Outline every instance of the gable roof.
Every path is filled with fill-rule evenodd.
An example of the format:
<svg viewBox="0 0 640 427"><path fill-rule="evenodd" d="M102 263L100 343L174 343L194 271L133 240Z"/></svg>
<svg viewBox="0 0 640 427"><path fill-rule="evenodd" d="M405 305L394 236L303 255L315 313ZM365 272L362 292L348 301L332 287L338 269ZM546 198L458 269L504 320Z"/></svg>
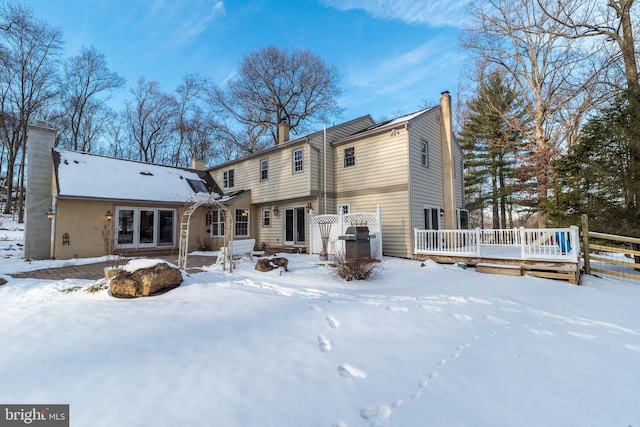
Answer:
<svg viewBox="0 0 640 427"><path fill-rule="evenodd" d="M170 167L79 152L54 148L52 151L54 163L54 171L59 197L160 202L185 202L193 200L203 193L207 195L223 193L208 172L190 169Z"/></svg>
<svg viewBox="0 0 640 427"><path fill-rule="evenodd" d="M335 131L339 130L355 123L361 122L375 123L369 114L336 125L334 125L322 130L315 131L311 133L264 149L256 152L245 155L236 159L221 163L207 169L208 171L212 171L227 167L230 165L242 162L255 157L262 157L270 153L278 150L289 149L298 144L307 142L311 139L321 137L325 131L328 135Z"/></svg>
<svg viewBox="0 0 640 427"><path fill-rule="evenodd" d="M401 116L390 120L387 120L369 127L358 132L353 135L360 135L364 133L371 132L394 127L395 126L403 123L408 122L417 117L427 112L432 110L437 107L431 107L412 113Z"/></svg>

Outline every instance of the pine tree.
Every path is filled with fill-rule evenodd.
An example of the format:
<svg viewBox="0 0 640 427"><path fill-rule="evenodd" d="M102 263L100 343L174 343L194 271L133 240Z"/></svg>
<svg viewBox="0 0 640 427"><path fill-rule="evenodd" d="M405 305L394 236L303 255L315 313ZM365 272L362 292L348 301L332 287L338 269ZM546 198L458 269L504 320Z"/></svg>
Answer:
<svg viewBox="0 0 640 427"><path fill-rule="evenodd" d="M497 72L492 72L479 84L477 96L467 103L468 113L458 138L465 153L465 164L467 168L465 179L465 189L469 199L467 206L470 211L479 211L482 219L484 208L488 204L492 211L492 228L505 228L513 224L506 224L513 201L512 197L514 190L513 181L516 159L521 137L510 124L517 115L517 98L515 92L506 84L502 75Z"/></svg>
<svg viewBox="0 0 640 427"><path fill-rule="evenodd" d="M556 187L556 206L549 209L549 213L557 224L577 223L579 214L585 213L589 214L590 228L604 232L640 237L640 96L637 91L630 90L623 93L609 106L603 109L585 124L578 144L573 146L567 154L553 164L558 176Z"/></svg>

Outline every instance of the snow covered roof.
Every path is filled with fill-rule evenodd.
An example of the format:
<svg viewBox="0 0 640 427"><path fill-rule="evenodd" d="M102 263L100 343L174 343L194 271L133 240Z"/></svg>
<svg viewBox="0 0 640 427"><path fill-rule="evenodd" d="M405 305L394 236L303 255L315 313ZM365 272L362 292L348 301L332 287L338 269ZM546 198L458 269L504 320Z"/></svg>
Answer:
<svg viewBox="0 0 640 427"><path fill-rule="evenodd" d="M210 175L204 171L164 166L102 156L74 151L54 149L53 154L55 175L59 197L124 200L163 202L184 202L192 200L200 194L223 193Z"/></svg>

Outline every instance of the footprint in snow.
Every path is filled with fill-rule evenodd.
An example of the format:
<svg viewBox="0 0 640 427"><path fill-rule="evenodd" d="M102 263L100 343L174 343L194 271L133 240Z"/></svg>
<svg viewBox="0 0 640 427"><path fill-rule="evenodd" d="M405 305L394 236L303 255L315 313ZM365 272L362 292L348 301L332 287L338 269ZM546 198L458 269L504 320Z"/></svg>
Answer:
<svg viewBox="0 0 640 427"><path fill-rule="evenodd" d="M310 309L316 312L321 312L322 310L323 309L319 306L314 304L310 304L308 305L307 305Z"/></svg>
<svg viewBox="0 0 640 427"><path fill-rule="evenodd" d="M348 364L340 364L337 368L339 375L346 378L366 378L368 374Z"/></svg>
<svg viewBox="0 0 640 427"><path fill-rule="evenodd" d="M408 312L409 310L408 308L400 306L389 306L388 305L387 310L394 312Z"/></svg>
<svg viewBox="0 0 640 427"><path fill-rule="evenodd" d="M380 406L361 409L360 414L362 418L366 420L377 419L384 419L388 418L391 414L391 407L384 405L380 405Z"/></svg>
<svg viewBox="0 0 640 427"><path fill-rule="evenodd" d="M332 347L331 341L321 334L322 335L319 335L317 339L318 341L318 346L320 350L324 353L327 353L331 351Z"/></svg>
<svg viewBox="0 0 640 427"><path fill-rule="evenodd" d="M567 331L567 334L580 338L587 339L593 339L597 338L597 336L589 334L582 333L573 331Z"/></svg>
<svg viewBox="0 0 640 427"><path fill-rule="evenodd" d="M489 321L500 325L505 325L505 326L510 324L510 322L503 319L499 317L490 315L485 315L484 318Z"/></svg>
<svg viewBox="0 0 640 427"><path fill-rule="evenodd" d="M530 329L530 332L537 335L546 336L553 336L556 334L552 332L547 330L537 329Z"/></svg>
<svg viewBox="0 0 640 427"><path fill-rule="evenodd" d="M464 322L472 321L473 319L472 317L464 314L450 313L449 314L450 316L457 320Z"/></svg>
<svg viewBox="0 0 640 427"><path fill-rule="evenodd" d="M330 315L327 315L326 318L327 323L328 323L331 328L336 329L340 326L340 322Z"/></svg>

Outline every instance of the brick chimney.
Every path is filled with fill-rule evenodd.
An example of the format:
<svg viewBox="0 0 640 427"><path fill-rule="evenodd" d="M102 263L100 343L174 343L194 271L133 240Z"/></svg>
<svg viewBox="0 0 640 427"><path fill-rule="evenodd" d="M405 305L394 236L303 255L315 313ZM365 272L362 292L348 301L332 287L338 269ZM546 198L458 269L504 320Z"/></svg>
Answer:
<svg viewBox="0 0 640 427"><path fill-rule="evenodd" d="M205 161L202 159L198 158L194 158L193 160L192 158L192 169L197 170L204 170L205 168Z"/></svg>
<svg viewBox="0 0 640 427"><path fill-rule="evenodd" d="M455 156L453 147L454 139L452 125L452 116L451 97L448 91L441 92L440 100L441 118L441 128L442 160L443 169L444 211L444 223L443 225L445 229L457 229L456 212L455 179Z"/></svg>
<svg viewBox="0 0 640 427"><path fill-rule="evenodd" d="M288 120L283 118L280 122L278 126L277 133L277 144L281 144L288 141L289 139L289 133L290 127L288 121Z"/></svg>

